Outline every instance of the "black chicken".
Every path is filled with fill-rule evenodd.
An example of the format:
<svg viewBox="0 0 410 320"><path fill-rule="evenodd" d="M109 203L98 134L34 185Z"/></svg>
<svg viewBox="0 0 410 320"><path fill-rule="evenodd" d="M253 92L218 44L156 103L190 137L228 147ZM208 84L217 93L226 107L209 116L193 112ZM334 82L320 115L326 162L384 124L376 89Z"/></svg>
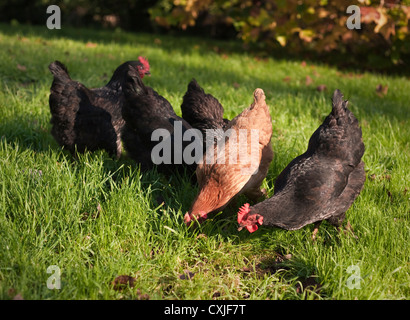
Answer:
<svg viewBox="0 0 410 320"><path fill-rule="evenodd" d="M199 85L195 79L192 79L188 86L187 92L185 94L181 105L182 117L184 119L194 128L199 129L204 136L207 129L214 129L225 128L229 121L229 120L223 118L224 109L217 99L210 94L206 94L202 88Z"/></svg>
<svg viewBox="0 0 410 320"><path fill-rule="evenodd" d="M149 62L140 56L138 61L128 61L119 66L115 71L111 79L103 88L89 89L82 84L71 79L66 68L61 62L57 61L50 64L49 68L54 77L50 92L49 103L50 107L52 128L51 132L56 141L62 146L66 148L74 155L76 150L82 154L85 150L94 151L100 149L104 149L112 156L120 157L122 151L121 142L121 133L124 123L121 114L124 78L129 67L135 69L142 78L149 73Z"/></svg>
<svg viewBox="0 0 410 320"><path fill-rule="evenodd" d="M145 171L156 167L159 172L167 173L171 173L177 170L182 173L186 168L192 172L196 167L194 155L191 162L186 161L186 157L192 155L192 152L185 152L188 144L194 149L190 151L195 152L194 144L197 143L196 150L196 157L202 156L202 143L198 136L191 135L187 138L185 134L188 131L193 129L188 122L176 115L170 103L150 87L144 85L138 72L134 68L129 68L124 86L124 95L125 99L122 111L123 118L125 122L122 135L125 150L127 151L131 158L141 165L141 169Z"/></svg>
<svg viewBox="0 0 410 320"><path fill-rule="evenodd" d="M365 149L362 139L362 132L357 120L353 114L347 107L348 100L343 101L343 94L337 89L333 95L333 106L332 111L310 138L307 151L290 162L278 177L275 183L273 197L252 206L246 204L239 210L238 215L239 230L246 227L250 233L258 230L258 223L268 226L274 226L289 230L295 230L303 227L308 224L315 223L314 238L321 222L326 220L336 227L340 226L345 218L345 214L361 191L365 181L364 164L361 160Z"/></svg>
<svg viewBox="0 0 410 320"><path fill-rule="evenodd" d="M207 137L206 139L207 130L213 130L212 135L208 138L212 139L208 143L215 143L218 139L222 137L223 133L230 121L227 119L223 118L224 110L219 101L213 96L204 92L195 79L192 79L183 98L183 101L181 105L182 117L184 119L194 128L200 130L203 140L203 152L205 152L207 147Z"/></svg>

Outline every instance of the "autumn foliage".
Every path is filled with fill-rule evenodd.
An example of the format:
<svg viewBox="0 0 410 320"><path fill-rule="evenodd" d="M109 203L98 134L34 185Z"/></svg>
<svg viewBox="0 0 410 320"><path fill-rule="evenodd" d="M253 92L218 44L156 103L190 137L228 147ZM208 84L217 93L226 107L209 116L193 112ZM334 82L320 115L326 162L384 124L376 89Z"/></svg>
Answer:
<svg viewBox="0 0 410 320"><path fill-rule="evenodd" d="M291 53L320 56L331 58L336 56L346 64L359 62L354 60L361 59L367 66L383 68L391 65L402 66L410 54L410 34L409 30L410 4L403 1L389 0L381 1L361 0L357 1L337 0L304 1L296 0L250 0L246 1L232 0L162 0L150 9L151 19L160 26L167 27L177 27L185 30L197 26L208 26L213 25L234 27L238 36L246 46L260 49L268 52L276 48L282 48ZM352 13L347 13L347 9L351 4L360 7L360 29L349 29L346 24Z"/></svg>

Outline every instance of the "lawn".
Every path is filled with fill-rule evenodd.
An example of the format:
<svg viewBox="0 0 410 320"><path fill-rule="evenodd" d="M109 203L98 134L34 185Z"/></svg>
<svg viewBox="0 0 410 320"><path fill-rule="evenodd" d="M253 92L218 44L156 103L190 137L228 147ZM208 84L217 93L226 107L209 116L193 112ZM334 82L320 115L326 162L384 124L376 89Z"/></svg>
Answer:
<svg viewBox="0 0 410 320"><path fill-rule="evenodd" d="M409 228L410 82L408 77L344 70L308 61L258 57L242 51L238 44L184 37L78 29L49 30L45 27L10 26L2 24L0 31L0 299L252 299L410 299ZM237 231L236 208L232 207L210 218L197 229L187 229L182 219L197 191L197 185L192 185L188 176L165 177L155 172L141 173L135 163L125 156L116 161L103 152L87 153L75 160L57 145L50 133L50 117L48 98L52 77L47 67L50 62L59 60L66 64L72 77L90 87L98 87L105 84L117 66L127 60L134 60L141 55L149 58L152 76L143 81L169 100L178 114L188 82L194 77L205 90L219 99L225 109L225 117L231 119L251 103L253 89L264 88L273 121L272 143L275 156L263 186L271 196L276 177L293 158L306 150L308 139L331 109L331 96L335 88L342 90L361 126L366 149L364 157L367 178L363 191L346 214L355 234L340 233L328 223L322 223L316 241L311 240L313 225L294 231L263 227L253 234ZM238 206L248 200L240 197Z"/></svg>

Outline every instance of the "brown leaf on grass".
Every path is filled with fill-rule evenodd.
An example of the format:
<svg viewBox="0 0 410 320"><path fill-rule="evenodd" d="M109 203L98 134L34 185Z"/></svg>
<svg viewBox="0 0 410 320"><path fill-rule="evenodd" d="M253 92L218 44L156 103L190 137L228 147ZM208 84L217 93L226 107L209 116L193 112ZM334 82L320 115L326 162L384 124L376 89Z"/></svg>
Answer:
<svg viewBox="0 0 410 320"><path fill-rule="evenodd" d="M81 215L81 220L85 221L86 220L89 218L95 219L99 217L102 210L100 203L98 203L97 206L97 212L92 214L91 214L88 212L83 212Z"/></svg>
<svg viewBox="0 0 410 320"><path fill-rule="evenodd" d="M377 84L376 90L376 94L380 97L385 97L383 96L387 95L388 89L388 85L384 85L380 84L378 86Z"/></svg>
<svg viewBox="0 0 410 320"><path fill-rule="evenodd" d="M20 293L17 293L16 289L13 288L9 288L7 292L8 296L14 300L24 300L24 299Z"/></svg>
<svg viewBox="0 0 410 320"><path fill-rule="evenodd" d="M21 71L27 71L27 67L23 65L17 64L17 69Z"/></svg>
<svg viewBox="0 0 410 320"><path fill-rule="evenodd" d="M308 86L312 84L313 83L313 79L308 75L307 74L305 81L305 85Z"/></svg>
<svg viewBox="0 0 410 320"><path fill-rule="evenodd" d="M301 64L302 67L306 67L307 63L306 65L306 61L302 61Z"/></svg>
<svg viewBox="0 0 410 320"><path fill-rule="evenodd" d="M88 48L93 48L97 47L98 44L96 44L98 43L88 42L84 45Z"/></svg>
<svg viewBox="0 0 410 320"><path fill-rule="evenodd" d="M141 289L138 288L136 291L137 296L137 300L149 300L150 298L149 294L145 293L142 293Z"/></svg>
<svg viewBox="0 0 410 320"><path fill-rule="evenodd" d="M327 90L327 86L324 84L322 84L316 87L317 91L322 92L326 90Z"/></svg>
<svg viewBox="0 0 410 320"><path fill-rule="evenodd" d="M113 282L112 280L112 285L114 290L120 291L128 287L133 288L135 285L136 278L126 275L120 275L115 278Z"/></svg>
<svg viewBox="0 0 410 320"><path fill-rule="evenodd" d="M13 299L14 300L24 300L24 299L21 294L18 294L14 296Z"/></svg>
<svg viewBox="0 0 410 320"><path fill-rule="evenodd" d="M287 76L281 80L284 82L289 83L291 79L291 77L289 76Z"/></svg>
<svg viewBox="0 0 410 320"><path fill-rule="evenodd" d="M298 293L302 293L307 290L309 290L319 294L321 290L321 284L317 282L316 277L312 276L302 280L296 284L296 292Z"/></svg>
<svg viewBox="0 0 410 320"><path fill-rule="evenodd" d="M391 202L392 200L393 202L393 194L388 190L387 189L387 194Z"/></svg>
<svg viewBox="0 0 410 320"><path fill-rule="evenodd" d="M190 280L194 277L195 273L191 272L188 270L184 270L184 273L180 275L179 274L179 279L184 280Z"/></svg>

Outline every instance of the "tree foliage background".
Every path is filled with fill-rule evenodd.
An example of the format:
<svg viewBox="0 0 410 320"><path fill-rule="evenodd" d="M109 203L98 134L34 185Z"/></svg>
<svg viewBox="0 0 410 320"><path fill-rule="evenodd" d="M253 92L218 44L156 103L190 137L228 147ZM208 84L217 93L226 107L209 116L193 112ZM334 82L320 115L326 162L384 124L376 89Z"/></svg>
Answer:
<svg viewBox="0 0 410 320"><path fill-rule="evenodd" d="M62 9L62 24L77 26L98 26L136 31L179 32L229 39L239 38L243 43L244 49L256 51L268 55L274 52L281 52L289 55L315 59L321 59L344 66L358 66L375 70L393 69L404 69L410 60L410 0L403 1L397 0L304 0L157 0L153 1L143 0L136 1L128 0L107 1L99 0L67 0L58 2L47 0L28 1L24 0L7 1L0 0L0 21L16 21L23 23L44 24L47 18L46 9L48 5L56 4ZM358 5L361 15L361 29L347 29L346 22L350 15L346 10L351 5Z"/></svg>

